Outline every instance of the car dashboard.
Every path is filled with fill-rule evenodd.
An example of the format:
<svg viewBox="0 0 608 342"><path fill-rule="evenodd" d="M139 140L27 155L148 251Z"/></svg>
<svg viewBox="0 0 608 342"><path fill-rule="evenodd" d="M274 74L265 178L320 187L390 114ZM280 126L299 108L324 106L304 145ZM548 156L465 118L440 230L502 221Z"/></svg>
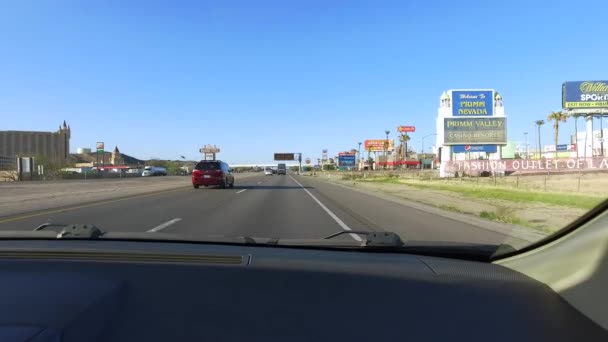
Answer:
<svg viewBox="0 0 608 342"><path fill-rule="evenodd" d="M494 264L404 254L353 252L300 248L226 245L169 242L8 240L0 242L0 297L4 307L0 312L0 341L297 341L443 341L456 340L479 341L608 341L608 333L572 307L548 287L519 273Z"/></svg>

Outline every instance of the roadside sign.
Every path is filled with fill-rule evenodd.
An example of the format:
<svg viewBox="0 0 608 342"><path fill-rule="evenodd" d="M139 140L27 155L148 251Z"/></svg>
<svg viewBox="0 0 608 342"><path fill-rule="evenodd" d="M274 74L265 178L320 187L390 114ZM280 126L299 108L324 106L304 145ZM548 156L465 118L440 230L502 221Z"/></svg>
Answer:
<svg viewBox="0 0 608 342"><path fill-rule="evenodd" d="M208 144L201 148L199 150L200 153L208 153L213 154L218 153L220 152L220 148L216 147L218 146Z"/></svg>
<svg viewBox="0 0 608 342"><path fill-rule="evenodd" d="M388 146L386 146L387 140L385 139L374 139L372 140L365 140L364 146L366 151L385 151L383 150L393 151L394 149L394 140L392 139L388 140Z"/></svg>
<svg viewBox="0 0 608 342"><path fill-rule="evenodd" d="M453 153L477 152L494 153L498 152L497 151L497 145L453 145Z"/></svg>
<svg viewBox="0 0 608 342"><path fill-rule="evenodd" d="M576 144L557 144L557 149L555 145L545 145L544 148L544 152L552 152L559 151L557 152L572 151L576 151Z"/></svg>
<svg viewBox="0 0 608 342"><path fill-rule="evenodd" d="M356 158L354 154L340 154L338 158L338 163L339 167L355 167L356 163Z"/></svg>
<svg viewBox="0 0 608 342"><path fill-rule="evenodd" d="M407 132L407 133L411 132L415 132L415 126L398 126L397 130L401 133Z"/></svg>

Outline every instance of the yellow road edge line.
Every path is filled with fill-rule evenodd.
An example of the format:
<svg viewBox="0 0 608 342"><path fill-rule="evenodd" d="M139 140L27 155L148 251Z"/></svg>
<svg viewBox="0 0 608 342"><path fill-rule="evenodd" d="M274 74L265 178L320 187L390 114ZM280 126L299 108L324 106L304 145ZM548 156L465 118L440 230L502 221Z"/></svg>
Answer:
<svg viewBox="0 0 608 342"><path fill-rule="evenodd" d="M108 200L70 207L51 210L46 211L37 213L18 216L12 217L5 219L0 220L0 224L26 219L39 216L58 213L79 209L102 205L107 204L124 201L137 198L142 198L149 197L165 193L182 190L188 187L183 187L174 189L162 190L155 192L129 196L116 199Z"/></svg>

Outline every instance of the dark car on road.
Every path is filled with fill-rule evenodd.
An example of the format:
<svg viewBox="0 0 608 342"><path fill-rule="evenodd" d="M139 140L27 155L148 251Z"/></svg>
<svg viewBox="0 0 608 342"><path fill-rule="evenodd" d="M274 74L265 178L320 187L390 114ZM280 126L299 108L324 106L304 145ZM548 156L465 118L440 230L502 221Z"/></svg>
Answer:
<svg viewBox="0 0 608 342"><path fill-rule="evenodd" d="M278 164L277 170L277 174L282 175L286 175L287 173L287 171L286 164Z"/></svg>
<svg viewBox="0 0 608 342"><path fill-rule="evenodd" d="M198 189L201 186L218 186L221 188L234 187L234 177L230 168L227 163L218 160L208 161L203 160L197 163L192 173L192 181L193 187Z"/></svg>

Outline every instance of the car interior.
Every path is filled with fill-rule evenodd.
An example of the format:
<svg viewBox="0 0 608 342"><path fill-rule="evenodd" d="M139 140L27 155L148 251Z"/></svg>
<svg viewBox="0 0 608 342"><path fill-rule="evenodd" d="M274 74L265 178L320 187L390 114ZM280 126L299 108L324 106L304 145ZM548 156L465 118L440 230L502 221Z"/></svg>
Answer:
<svg viewBox="0 0 608 342"><path fill-rule="evenodd" d="M489 262L445 258L412 253L392 253L246 244L76 239L0 239L0 297L4 307L0 313L0 341L230 341L450 341L608 341L608 217L606 204L584 217L573 227L547 241L542 241L524 251Z"/></svg>

